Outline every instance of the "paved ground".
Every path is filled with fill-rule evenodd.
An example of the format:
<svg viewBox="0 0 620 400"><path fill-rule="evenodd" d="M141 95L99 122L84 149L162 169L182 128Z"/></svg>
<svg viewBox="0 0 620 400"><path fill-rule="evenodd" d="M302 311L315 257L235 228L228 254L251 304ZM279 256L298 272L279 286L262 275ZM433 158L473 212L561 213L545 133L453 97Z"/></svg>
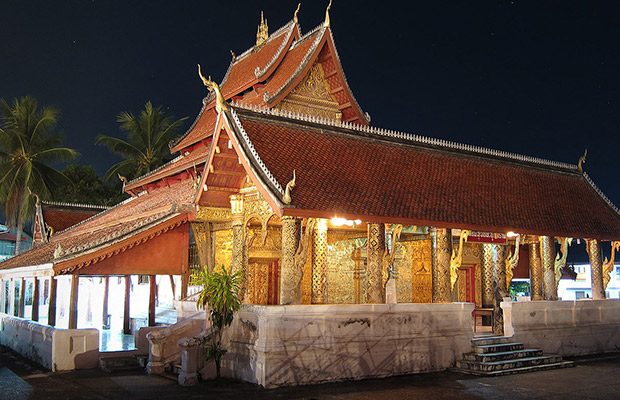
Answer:
<svg viewBox="0 0 620 400"><path fill-rule="evenodd" d="M475 377L448 372L425 374L379 379L268 390L249 384L234 381L204 382L190 388L184 388L177 385L175 381L161 377L145 375L139 372L107 374L100 370L88 370L54 373L43 371L7 348L0 346L0 400L25 399L236 399L387 399L391 400L404 399L515 399L620 399L620 354L575 359L577 365L573 368L491 378Z"/></svg>

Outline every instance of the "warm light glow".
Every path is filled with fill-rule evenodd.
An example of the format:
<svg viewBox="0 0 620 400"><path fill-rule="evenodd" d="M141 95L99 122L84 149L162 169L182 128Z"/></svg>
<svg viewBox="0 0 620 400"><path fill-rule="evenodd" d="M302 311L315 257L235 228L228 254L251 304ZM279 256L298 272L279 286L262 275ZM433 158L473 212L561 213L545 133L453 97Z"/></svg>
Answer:
<svg viewBox="0 0 620 400"><path fill-rule="evenodd" d="M208 188L206 184L203 185L203 190L206 191L208 190Z"/></svg>
<svg viewBox="0 0 620 400"><path fill-rule="evenodd" d="M356 226L361 224L363 222L359 219L355 220L348 220L344 218L336 217L335 217L330 220L330 223L334 226L343 226L356 227Z"/></svg>
<svg viewBox="0 0 620 400"><path fill-rule="evenodd" d="M514 237L519 236L519 234L512 231L510 231L505 235L509 238L513 238Z"/></svg>

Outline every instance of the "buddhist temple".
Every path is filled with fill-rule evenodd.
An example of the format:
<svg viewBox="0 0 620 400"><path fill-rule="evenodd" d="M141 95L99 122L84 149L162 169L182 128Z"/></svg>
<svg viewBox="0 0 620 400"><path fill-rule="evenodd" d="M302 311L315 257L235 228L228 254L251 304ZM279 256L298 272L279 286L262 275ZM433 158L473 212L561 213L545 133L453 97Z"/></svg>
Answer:
<svg viewBox="0 0 620 400"><path fill-rule="evenodd" d="M37 354L42 364L67 369L92 367L100 355L98 335L109 312L106 299L100 309L88 306L98 329L80 327L80 279L99 279L106 288L110 278L124 279L123 332L147 343L148 373L161 373L182 359L179 383L195 384L203 365L197 343L206 326L204 311L196 310L190 279L192 268L206 266L211 271L224 266L244 273L244 305L227 333L229 353L223 363L228 376L270 387L443 370L457 365L479 331L514 337L546 352L565 356L611 351L620 346L618 300L605 300L605 288L614 265L614 253L603 262L600 242L620 241L620 212L584 171L582 158L574 165L373 127L347 81L332 33L329 9L318 27L303 33L296 17L272 33L262 16L254 45L234 58L219 84L198 67L197 83L209 90L194 124L170 148L177 157L163 167L123 185L130 198L117 206L84 216L71 225L50 229L53 213L37 213L34 248L0 264L0 344L24 350L26 337L44 337L47 329L80 345L84 358L72 346L62 363ZM592 299L588 301L559 301L557 291L571 241L586 241L592 269ZM140 332L132 329L129 306L130 290L144 281L148 318ZM177 308L177 324L157 323L157 303L165 288ZM525 301L510 301L510 282L517 278L530 280L531 296ZM39 321L40 282L47 288L47 324L22 325L24 320ZM21 298L26 282L32 282L34 299L30 314L24 312ZM57 326L59 297L66 297L67 325ZM67 292L57 291L58 281L66 282ZM40 350L54 345L41 338Z"/></svg>

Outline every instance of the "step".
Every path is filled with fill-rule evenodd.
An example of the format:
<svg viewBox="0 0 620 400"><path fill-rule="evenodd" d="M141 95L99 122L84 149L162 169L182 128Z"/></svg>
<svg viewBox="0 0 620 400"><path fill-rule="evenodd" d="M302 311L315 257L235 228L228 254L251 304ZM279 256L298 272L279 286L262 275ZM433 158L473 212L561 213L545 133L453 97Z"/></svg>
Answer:
<svg viewBox="0 0 620 400"><path fill-rule="evenodd" d="M478 346L498 344L502 344L509 343L512 339L512 337L500 336L487 336L483 337L480 337L471 339L471 342L473 346Z"/></svg>
<svg viewBox="0 0 620 400"><path fill-rule="evenodd" d="M505 343L486 345L476 345L473 349L475 353L495 353L512 351L519 350L523 350L525 346L521 343L516 343Z"/></svg>
<svg viewBox="0 0 620 400"><path fill-rule="evenodd" d="M456 362L456 367L460 369L465 369L483 371L489 372L493 371L513 369L538 365L545 364L552 364L562 362L561 356L557 355L543 355L545 356L530 357L504 361L485 362L461 360Z"/></svg>
<svg viewBox="0 0 620 400"><path fill-rule="evenodd" d="M530 366L508 369L493 371L488 371L472 370L460 368L452 368L451 370L458 373L482 376L499 376L511 374L534 372L539 371L553 369L563 368L574 367L574 363L570 361L562 361L556 363L542 364Z"/></svg>
<svg viewBox="0 0 620 400"><path fill-rule="evenodd" d="M136 357L132 356L121 356L119 357L115 357L99 358L99 364L100 368L106 372L110 373L116 371L130 370L134 370L143 369L140 365L139 361Z"/></svg>
<svg viewBox="0 0 620 400"><path fill-rule="evenodd" d="M542 356L543 354L542 350L538 349L526 349L522 350L517 350L504 352L492 353L468 353L464 354L464 360L468 361L491 362L505 360L509 360L521 358L533 357L538 356Z"/></svg>

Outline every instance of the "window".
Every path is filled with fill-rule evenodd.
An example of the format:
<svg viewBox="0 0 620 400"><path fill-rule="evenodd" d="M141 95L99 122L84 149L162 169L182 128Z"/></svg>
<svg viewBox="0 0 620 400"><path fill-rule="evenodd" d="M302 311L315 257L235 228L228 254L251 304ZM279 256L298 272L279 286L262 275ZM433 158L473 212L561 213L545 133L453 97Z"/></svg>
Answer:
<svg viewBox="0 0 620 400"><path fill-rule="evenodd" d="M585 291L577 291L576 290L575 295L576 300L578 300L584 298L585 298Z"/></svg>

